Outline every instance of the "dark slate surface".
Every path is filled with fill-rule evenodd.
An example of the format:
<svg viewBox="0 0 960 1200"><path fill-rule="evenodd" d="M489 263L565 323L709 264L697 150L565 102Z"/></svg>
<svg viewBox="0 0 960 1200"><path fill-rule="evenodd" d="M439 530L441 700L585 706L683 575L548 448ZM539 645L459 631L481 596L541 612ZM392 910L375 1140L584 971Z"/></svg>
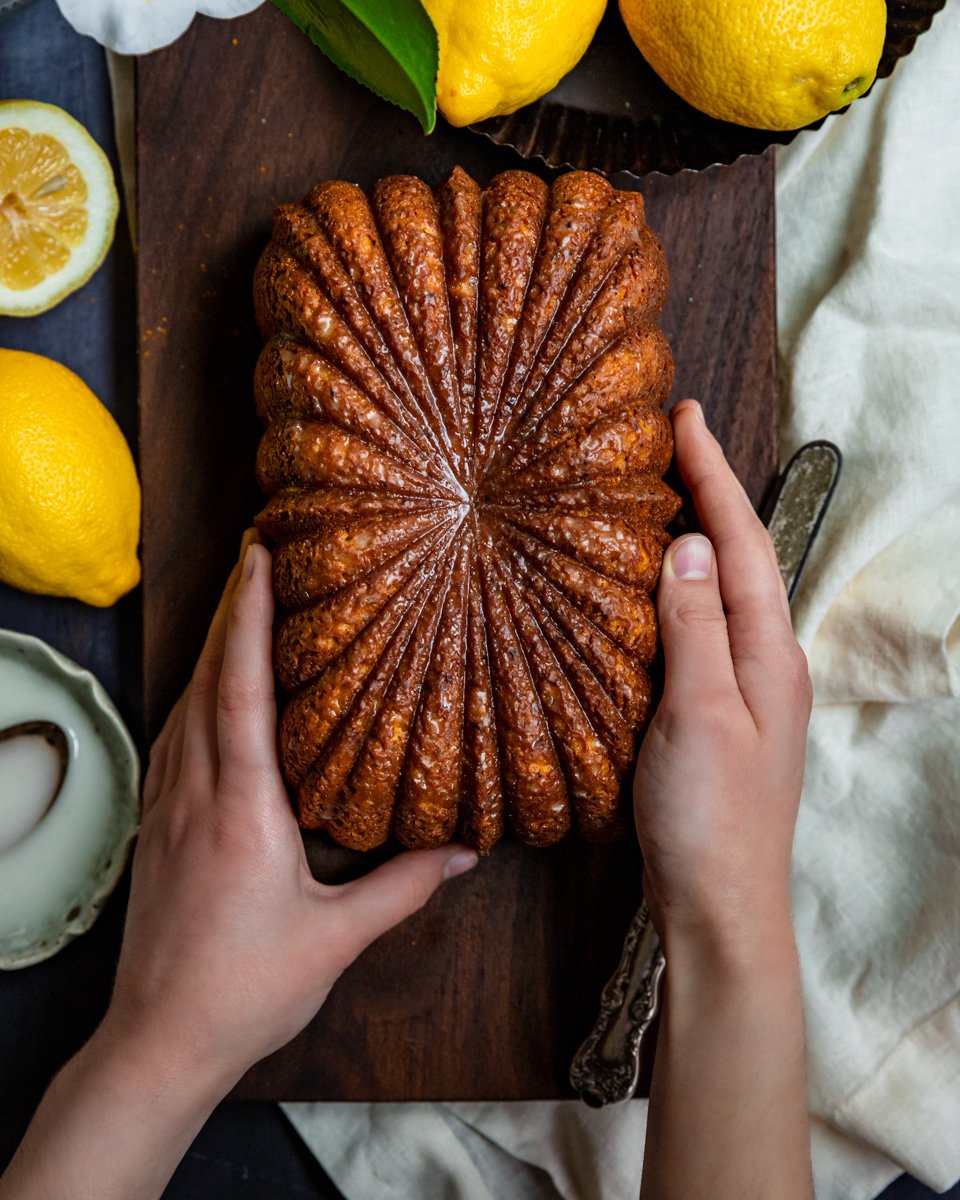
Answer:
<svg viewBox="0 0 960 1200"><path fill-rule="evenodd" d="M122 213L114 246L105 263L88 284L49 312L33 318L0 318L0 346L47 354L76 371L115 415L129 441L135 446L137 422L134 271L126 223ZM0 18L0 97L36 99L61 106L83 123L108 153L116 171L109 88L102 50L92 40L78 37L62 19L52 0L41 0ZM112 609L98 610L74 601L30 596L0 586L0 625L44 638L70 657L97 674L137 736L141 722L139 593L134 593Z"/></svg>
<svg viewBox="0 0 960 1200"><path fill-rule="evenodd" d="M92 1030L106 1002L104 961L115 959L123 908L122 887L93 931L47 963L0 976L0 1154L11 1151L23 1123L50 1075ZM80 375L114 413L132 443L136 432L136 376L133 262L125 225L119 224L115 246L104 265L84 288L45 315L21 319L0 317L0 346L43 353L63 362ZM109 90L102 52L93 41L78 38L60 17L53 0L42 0L0 17L0 98L33 98L60 105L76 116L113 157ZM111 609L98 610L77 602L28 595L0 586L0 626L39 636L99 676L136 737L141 726L140 603L138 592Z"/></svg>

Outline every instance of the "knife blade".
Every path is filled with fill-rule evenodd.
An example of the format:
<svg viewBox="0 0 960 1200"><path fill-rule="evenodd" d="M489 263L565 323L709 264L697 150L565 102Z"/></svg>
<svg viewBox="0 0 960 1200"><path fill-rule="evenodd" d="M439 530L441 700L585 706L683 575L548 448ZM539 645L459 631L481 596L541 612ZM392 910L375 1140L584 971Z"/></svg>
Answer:
<svg viewBox="0 0 960 1200"><path fill-rule="evenodd" d="M836 487L842 464L842 456L839 448L829 441L819 440L805 444L796 452L779 478L763 513L763 518L775 547L778 562L789 600L793 601L804 568Z"/></svg>

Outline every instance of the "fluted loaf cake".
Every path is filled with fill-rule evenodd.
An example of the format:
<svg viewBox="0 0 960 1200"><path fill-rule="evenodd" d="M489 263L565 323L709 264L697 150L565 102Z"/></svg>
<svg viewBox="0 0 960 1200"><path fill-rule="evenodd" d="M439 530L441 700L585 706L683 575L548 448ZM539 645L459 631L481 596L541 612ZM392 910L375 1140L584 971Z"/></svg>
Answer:
<svg viewBox="0 0 960 1200"><path fill-rule="evenodd" d="M381 179L369 200L357 186L338 181L321 183L298 205L282 205L255 276L255 310L266 343L256 368L255 401L266 428L258 454L258 479L270 498L256 525L276 541L274 587L283 614L276 633L276 668L287 699L280 726L281 760L305 827L323 829L344 846L367 850L394 836L407 847L434 846L458 836L485 854L507 828L531 846L554 844L574 825L591 840L615 837L625 826L621 792L652 699L646 668L656 651L653 589L678 499L661 480L672 453L671 424L661 411L674 375L669 345L655 323L665 301L668 271L658 241L645 224L642 199L590 173L570 172L549 186L526 171L504 172L483 189L459 168L435 191L415 177Z"/></svg>

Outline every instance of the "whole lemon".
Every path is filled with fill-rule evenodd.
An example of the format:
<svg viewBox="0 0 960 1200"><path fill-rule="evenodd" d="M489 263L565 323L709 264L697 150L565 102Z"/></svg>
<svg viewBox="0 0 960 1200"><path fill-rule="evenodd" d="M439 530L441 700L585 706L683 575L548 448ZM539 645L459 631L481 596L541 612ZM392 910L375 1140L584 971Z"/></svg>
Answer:
<svg viewBox="0 0 960 1200"><path fill-rule="evenodd" d="M672 90L693 106L717 119L762 129L783 130L801 127L851 102L869 88L875 77L885 37L886 7L884 0L620 0L620 9L628 31L648 63Z"/></svg>
<svg viewBox="0 0 960 1200"><path fill-rule="evenodd" d="M79 377L63 365L36 354L0 348L0 580L27 591L73 597L93 605L109 606L138 583L141 573L136 553L140 520L140 489L131 452L113 417Z"/></svg>
<svg viewBox="0 0 960 1200"><path fill-rule="evenodd" d="M547 93L578 62L588 47L605 8L605 0L424 0L424 5L437 30L439 45L437 105L450 123L459 127L497 115L508 114Z"/></svg>

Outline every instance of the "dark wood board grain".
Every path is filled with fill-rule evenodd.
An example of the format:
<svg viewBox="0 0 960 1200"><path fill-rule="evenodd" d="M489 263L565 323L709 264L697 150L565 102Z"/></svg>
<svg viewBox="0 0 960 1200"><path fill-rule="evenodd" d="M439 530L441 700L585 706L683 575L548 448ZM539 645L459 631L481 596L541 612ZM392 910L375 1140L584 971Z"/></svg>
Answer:
<svg viewBox="0 0 960 1200"><path fill-rule="evenodd" d="M198 19L184 39L138 65L138 135L140 202L141 465L144 490L144 663L146 722L153 735L186 680L244 528L261 503L252 474L258 431L253 414L250 377L261 344L252 317L249 282L276 203L297 198L321 178L343 177L369 187L381 175L405 170L435 183L457 162L483 182L498 170L523 165L513 152L443 124L427 139L411 117L379 101L339 73L269 4L233 23ZM547 852L503 844L476 871L446 888L422 913L379 941L349 970L314 1023L290 1046L252 1070L235 1092L241 1098L355 1100L566 1098L568 1061L595 1014L600 987L616 963L623 931L640 898L640 856L630 844L599 850L572 840ZM640 186L671 263L671 299L663 321L678 360L675 396L697 395L756 503L775 473L777 448L772 160L757 158L703 173L649 178ZM316 874L332 880L358 870L357 857L309 839L308 850Z"/></svg>

